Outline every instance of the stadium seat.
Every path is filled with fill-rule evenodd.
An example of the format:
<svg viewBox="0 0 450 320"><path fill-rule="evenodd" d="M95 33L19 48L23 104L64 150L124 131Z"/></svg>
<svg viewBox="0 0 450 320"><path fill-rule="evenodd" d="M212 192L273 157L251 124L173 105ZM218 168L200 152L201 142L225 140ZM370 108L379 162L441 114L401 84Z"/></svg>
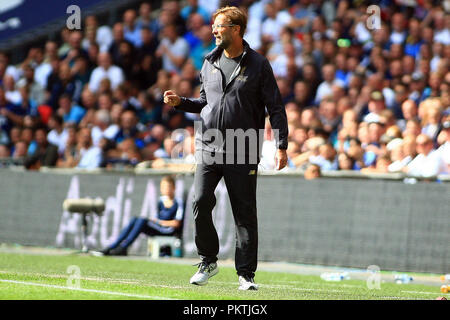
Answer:
<svg viewBox="0 0 450 320"><path fill-rule="evenodd" d="M164 246L170 246L171 250L171 255L175 257L183 257L182 250L182 238L175 236L154 236L148 238L148 248L147 255L154 259L158 259L160 256L160 249Z"/></svg>

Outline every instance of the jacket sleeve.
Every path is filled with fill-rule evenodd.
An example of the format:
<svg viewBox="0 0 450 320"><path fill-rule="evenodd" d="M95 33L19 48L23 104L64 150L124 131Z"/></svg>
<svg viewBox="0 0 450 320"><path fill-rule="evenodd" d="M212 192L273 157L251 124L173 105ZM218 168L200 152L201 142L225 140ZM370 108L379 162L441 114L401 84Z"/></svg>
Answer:
<svg viewBox="0 0 450 320"><path fill-rule="evenodd" d="M267 108L272 129L275 130L275 137L277 137L277 149L287 149L288 145L288 126L285 108L282 102L281 95L273 73L273 71L267 59L264 59L262 68L261 95L266 108ZM278 131L278 137L276 136Z"/></svg>
<svg viewBox="0 0 450 320"><path fill-rule="evenodd" d="M191 98L181 97L181 103L173 108L177 110L194 113L200 113L203 108L207 103L206 96L204 89L202 74L201 72L200 74L200 81L201 85L200 92L200 97L198 98ZM202 71L202 73L204 68L203 66Z"/></svg>

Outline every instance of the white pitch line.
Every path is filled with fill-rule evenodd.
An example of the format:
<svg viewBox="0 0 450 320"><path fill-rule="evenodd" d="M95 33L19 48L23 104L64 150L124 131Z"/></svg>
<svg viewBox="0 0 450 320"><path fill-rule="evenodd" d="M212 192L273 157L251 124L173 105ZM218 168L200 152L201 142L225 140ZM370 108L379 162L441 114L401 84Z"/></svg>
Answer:
<svg viewBox="0 0 450 320"><path fill-rule="evenodd" d="M10 280L6 280L0 279L0 283L1 282L26 285L35 286L45 287L49 288L69 290L88 292L113 295L124 296L139 298L151 299L158 300L179 300L177 299L164 297L154 296L150 296L135 294L130 294L121 292L109 291L90 289L77 288L68 286L64 286L44 284L37 283L31 282L20 281Z"/></svg>
<svg viewBox="0 0 450 320"><path fill-rule="evenodd" d="M122 284L143 285L147 286L160 288L179 289L185 289L193 286L174 286L154 284L149 282L141 281L134 281L130 279L108 278L84 277L79 277L80 280L94 281L103 282L112 282ZM6 274L27 275L44 277L58 279L67 279L69 275L49 274L40 273L26 272L16 272L4 271L0 270L0 273Z"/></svg>
<svg viewBox="0 0 450 320"><path fill-rule="evenodd" d="M445 296L445 295L449 295L449 293L443 293L439 292L435 293L431 292L413 291L402 291L400 292L411 293L425 294L436 295L441 294Z"/></svg>

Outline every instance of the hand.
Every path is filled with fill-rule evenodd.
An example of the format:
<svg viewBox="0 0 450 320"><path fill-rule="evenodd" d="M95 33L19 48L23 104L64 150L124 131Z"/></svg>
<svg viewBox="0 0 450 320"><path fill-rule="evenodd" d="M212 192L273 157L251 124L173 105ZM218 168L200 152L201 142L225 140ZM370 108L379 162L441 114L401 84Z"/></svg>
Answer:
<svg viewBox="0 0 450 320"><path fill-rule="evenodd" d="M156 52L156 56L161 57L166 54L168 50L167 51L167 47L164 45L160 45Z"/></svg>
<svg viewBox="0 0 450 320"><path fill-rule="evenodd" d="M171 90L168 90L164 92L164 103L165 103L173 107L178 105L181 103L181 99L175 92Z"/></svg>
<svg viewBox="0 0 450 320"><path fill-rule="evenodd" d="M287 164L287 154L285 149L278 149L276 155L276 170L280 170L284 168Z"/></svg>

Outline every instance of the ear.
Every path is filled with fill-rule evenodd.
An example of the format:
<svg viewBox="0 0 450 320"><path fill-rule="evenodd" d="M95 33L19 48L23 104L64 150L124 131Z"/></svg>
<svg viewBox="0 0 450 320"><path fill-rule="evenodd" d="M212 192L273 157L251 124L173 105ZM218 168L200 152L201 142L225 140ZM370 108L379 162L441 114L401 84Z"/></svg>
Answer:
<svg viewBox="0 0 450 320"><path fill-rule="evenodd" d="M240 30L241 26L237 25L238 28L234 29L237 30L237 34L240 34Z"/></svg>

